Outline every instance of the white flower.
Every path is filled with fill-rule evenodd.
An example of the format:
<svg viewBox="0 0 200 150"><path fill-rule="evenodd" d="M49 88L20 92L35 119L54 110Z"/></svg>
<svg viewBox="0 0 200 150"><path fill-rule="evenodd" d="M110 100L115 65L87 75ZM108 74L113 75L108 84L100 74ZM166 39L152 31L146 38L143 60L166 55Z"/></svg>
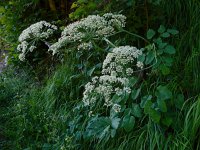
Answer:
<svg viewBox="0 0 200 150"><path fill-rule="evenodd" d="M142 69L144 65L143 62L138 61L136 65L137 67Z"/></svg>
<svg viewBox="0 0 200 150"><path fill-rule="evenodd" d="M119 113L121 110L121 105L117 104L114 104L112 108L116 113Z"/></svg>
<svg viewBox="0 0 200 150"><path fill-rule="evenodd" d="M51 24L45 21L41 21L34 24L33 24L29 27L27 29L23 30L18 39L20 43L17 47L17 50L21 52L23 52L19 55L19 59L22 61L26 60L25 59L25 55L29 52L31 52L38 47L36 47L36 43L35 41L39 40L43 40L47 39L52 36L57 29L58 28L54 25L51 25ZM31 45L30 47L28 46ZM32 42L34 43L31 43Z"/></svg>
<svg viewBox="0 0 200 150"><path fill-rule="evenodd" d="M65 28L61 34L61 38L54 44L49 48L49 51L53 51L54 54L58 52L59 49L65 46L67 46L68 43L72 43L77 42L79 43L86 40L90 40L93 38L101 39L110 35L111 35L116 32L116 26L121 28L125 26L125 23L126 17L122 15L115 15L110 13L102 16L96 15L90 15L87 17L75 22L70 24L66 27ZM81 48L86 49L84 44L79 44L78 49L80 50ZM64 39L67 42L63 42Z"/></svg>
<svg viewBox="0 0 200 150"><path fill-rule="evenodd" d="M133 69L131 68L127 68L126 70L126 74L129 76L131 76L133 73Z"/></svg>
<svg viewBox="0 0 200 150"><path fill-rule="evenodd" d="M21 61L25 61L25 56L22 52L20 55L19 53L19 58Z"/></svg>
<svg viewBox="0 0 200 150"><path fill-rule="evenodd" d="M77 49L79 50L83 49L81 50L90 50L94 47L93 46L91 42L87 43L81 43L80 46L79 44Z"/></svg>

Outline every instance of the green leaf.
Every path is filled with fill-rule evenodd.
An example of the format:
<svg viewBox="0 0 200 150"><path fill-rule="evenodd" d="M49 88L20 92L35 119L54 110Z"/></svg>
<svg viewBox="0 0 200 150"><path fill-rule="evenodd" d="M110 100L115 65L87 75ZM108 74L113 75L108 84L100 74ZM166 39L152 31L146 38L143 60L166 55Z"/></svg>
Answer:
<svg viewBox="0 0 200 150"><path fill-rule="evenodd" d="M161 86L161 85L157 87L156 96L160 99L164 100L172 98L172 92L165 86Z"/></svg>
<svg viewBox="0 0 200 150"><path fill-rule="evenodd" d="M158 97L157 101L158 107L162 112L167 112L167 107L165 101L163 99L159 99Z"/></svg>
<svg viewBox="0 0 200 150"><path fill-rule="evenodd" d="M116 134L116 129L111 129L111 137L114 138Z"/></svg>
<svg viewBox="0 0 200 150"><path fill-rule="evenodd" d="M153 108L151 108L153 104L151 101L152 100L148 100L145 104L144 108L144 112L145 114L149 114L149 111Z"/></svg>
<svg viewBox="0 0 200 150"><path fill-rule="evenodd" d="M149 29L147 33L147 39L152 39L155 34L156 34L154 30L150 29Z"/></svg>
<svg viewBox="0 0 200 150"><path fill-rule="evenodd" d="M161 24L158 30L159 33L162 33L166 31L166 28L162 25Z"/></svg>
<svg viewBox="0 0 200 150"><path fill-rule="evenodd" d="M132 114L131 113L131 108L126 108L124 112L124 116Z"/></svg>
<svg viewBox="0 0 200 150"><path fill-rule="evenodd" d="M170 73L170 69L166 66L165 65L161 65L160 68L161 71L163 75L168 75Z"/></svg>
<svg viewBox="0 0 200 150"><path fill-rule="evenodd" d="M122 127L124 128L126 132L130 132L134 127L135 123L135 117L133 116L127 115L123 118Z"/></svg>
<svg viewBox="0 0 200 150"><path fill-rule="evenodd" d="M142 97L140 105L141 108L144 108L147 101L151 100L152 99L152 95L147 95L143 97Z"/></svg>
<svg viewBox="0 0 200 150"><path fill-rule="evenodd" d="M163 58L162 56L162 58L167 66L171 66L173 62L173 58L164 56Z"/></svg>
<svg viewBox="0 0 200 150"><path fill-rule="evenodd" d="M117 129L119 125L121 119L116 117L114 118L112 118L111 121L112 127L115 129Z"/></svg>
<svg viewBox="0 0 200 150"><path fill-rule="evenodd" d="M95 69L95 67L91 68L88 72L87 70L87 74L88 76L92 76L92 75Z"/></svg>
<svg viewBox="0 0 200 150"><path fill-rule="evenodd" d="M114 103L119 103L123 100L121 96L118 96L116 93L114 96L113 94L112 101Z"/></svg>
<svg viewBox="0 0 200 150"><path fill-rule="evenodd" d="M179 33L180 32L174 29L168 29L167 32L173 35L175 35Z"/></svg>
<svg viewBox="0 0 200 150"><path fill-rule="evenodd" d="M159 49L161 49L165 48L168 44L169 43L162 43L164 42L158 44Z"/></svg>
<svg viewBox="0 0 200 150"><path fill-rule="evenodd" d="M131 112L134 116L139 118L142 117L142 111L139 105L137 104L133 104L132 108L132 112Z"/></svg>
<svg viewBox="0 0 200 150"><path fill-rule="evenodd" d="M137 61L144 62L145 58L145 55L143 53L141 56L140 54L137 60Z"/></svg>
<svg viewBox="0 0 200 150"><path fill-rule="evenodd" d="M146 56L146 59L145 64L147 65L151 63L155 57L155 56L153 51L149 51Z"/></svg>
<svg viewBox="0 0 200 150"><path fill-rule="evenodd" d="M161 34L161 37L166 38L170 37L170 34L167 32L165 32Z"/></svg>
<svg viewBox="0 0 200 150"><path fill-rule="evenodd" d="M175 106L179 109L181 109L184 103L184 95L182 94L178 94L177 98L175 99L174 100Z"/></svg>
<svg viewBox="0 0 200 150"><path fill-rule="evenodd" d="M132 90L131 95L132 100L133 100L137 99L140 93L141 89L142 88L140 88L136 90Z"/></svg>
<svg viewBox="0 0 200 150"><path fill-rule="evenodd" d="M161 116L161 114L155 110L151 108L149 111L149 115L151 118L155 123L159 123Z"/></svg>
<svg viewBox="0 0 200 150"><path fill-rule="evenodd" d="M172 124L173 120L171 117L165 116L167 117L165 117L162 119L161 120L162 124L166 125L168 127Z"/></svg>
<svg viewBox="0 0 200 150"><path fill-rule="evenodd" d="M131 77L129 80L129 84L132 88L137 82L139 80L135 77Z"/></svg>
<svg viewBox="0 0 200 150"><path fill-rule="evenodd" d="M167 45L164 50L165 53L171 54L175 54L176 51L174 47L170 45Z"/></svg>

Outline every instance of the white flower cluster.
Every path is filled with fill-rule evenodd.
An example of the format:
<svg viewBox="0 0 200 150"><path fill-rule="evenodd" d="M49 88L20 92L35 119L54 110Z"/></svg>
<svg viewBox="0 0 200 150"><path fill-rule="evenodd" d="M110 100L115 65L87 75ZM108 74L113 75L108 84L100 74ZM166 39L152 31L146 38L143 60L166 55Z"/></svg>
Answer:
<svg viewBox="0 0 200 150"><path fill-rule="evenodd" d="M109 53L103 63L103 68L102 73L105 74L115 74L119 76L131 76L133 73L133 69L132 69L134 61L135 60L141 55L142 55L142 51L136 48L137 47L123 46L119 46L121 47L114 48L112 52L113 53ZM143 68L143 63L141 62L137 62L137 66L141 68L142 66Z"/></svg>
<svg viewBox="0 0 200 150"><path fill-rule="evenodd" d="M111 99L113 95L116 94L120 96L126 93L130 94L131 92L129 77L133 75L133 69L135 65L133 65L137 62L135 60L139 57L137 56L142 55L142 51L136 48L137 47L125 46L121 46L116 48L115 48L111 51L113 52L108 53L106 58L103 63L103 65L102 76L92 78L92 81L86 84L84 93L83 94L83 101L85 106L91 106L89 105L94 104L100 99L104 99L104 105L109 106L114 106L112 107L116 112L120 112L120 106L117 104L115 104L115 101Z"/></svg>
<svg viewBox="0 0 200 150"><path fill-rule="evenodd" d="M57 29L58 28L54 25L51 25L51 24L45 21L41 21L36 23L31 25L31 26L24 30L23 30L18 39L20 43L17 48L18 51L23 52L19 55L19 59L24 62L26 53L30 51L31 53L34 49L38 48L36 46L38 40L45 40L52 36Z"/></svg>
<svg viewBox="0 0 200 150"><path fill-rule="evenodd" d="M49 50L53 51L53 54L57 53L57 52L61 47L65 46L69 43L74 42L81 42L90 40L92 38L101 38L106 37L116 32L116 28L121 28L125 26L125 22L126 18L124 15L117 15L110 13L106 14L102 15L104 16L94 15L90 15L86 18L84 18L79 21L77 21L68 25L64 30L61 35L61 37L58 41L58 42L52 45Z"/></svg>

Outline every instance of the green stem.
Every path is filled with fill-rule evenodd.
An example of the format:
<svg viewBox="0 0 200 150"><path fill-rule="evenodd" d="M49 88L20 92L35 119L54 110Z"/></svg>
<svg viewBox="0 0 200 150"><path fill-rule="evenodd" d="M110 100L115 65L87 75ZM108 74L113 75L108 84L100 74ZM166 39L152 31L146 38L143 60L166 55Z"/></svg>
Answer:
<svg viewBox="0 0 200 150"><path fill-rule="evenodd" d="M146 39L141 36L130 32L126 30L122 29L122 32L124 32L136 37L141 39L150 44L150 42Z"/></svg>
<svg viewBox="0 0 200 150"><path fill-rule="evenodd" d="M116 47L113 43L106 38L103 38L103 40L104 40L111 45L111 46Z"/></svg>

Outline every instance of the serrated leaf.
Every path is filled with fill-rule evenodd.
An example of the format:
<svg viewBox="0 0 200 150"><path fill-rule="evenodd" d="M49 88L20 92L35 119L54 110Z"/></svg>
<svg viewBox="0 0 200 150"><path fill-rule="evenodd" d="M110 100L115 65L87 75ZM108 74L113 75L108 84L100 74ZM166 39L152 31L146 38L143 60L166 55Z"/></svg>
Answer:
<svg viewBox="0 0 200 150"><path fill-rule="evenodd" d="M142 111L139 105L137 104L133 104L132 109L132 113L134 116L139 118L142 117Z"/></svg>
<svg viewBox="0 0 200 150"><path fill-rule="evenodd" d="M172 92L165 86L161 86L161 85L157 87L156 95L159 99L163 99L164 100L172 98Z"/></svg>
<svg viewBox="0 0 200 150"><path fill-rule="evenodd" d="M147 65L151 63L155 57L154 52L153 51L149 51L146 56L145 64Z"/></svg>
<svg viewBox="0 0 200 150"><path fill-rule="evenodd" d="M156 34L154 30L150 29L149 29L147 33L147 39L152 39L155 34Z"/></svg>
<svg viewBox="0 0 200 150"><path fill-rule="evenodd" d="M126 115L123 119L122 125L126 132L130 132L134 127L135 123L135 117L134 116Z"/></svg>
<svg viewBox="0 0 200 150"><path fill-rule="evenodd" d="M171 36L170 35L168 32L165 32L161 34L161 37L167 38Z"/></svg>
<svg viewBox="0 0 200 150"><path fill-rule="evenodd" d="M166 31L166 28L162 25L161 24L158 30L159 33L162 33Z"/></svg>
<svg viewBox="0 0 200 150"><path fill-rule="evenodd" d="M175 35L179 33L180 32L174 29L168 29L167 32L173 35Z"/></svg>
<svg viewBox="0 0 200 150"><path fill-rule="evenodd" d="M165 53L171 54L175 54L176 51L174 47L170 45L167 45L164 50Z"/></svg>
<svg viewBox="0 0 200 150"><path fill-rule="evenodd" d="M158 107L162 112L167 112L167 107L165 101L163 99L159 99L158 97L157 101Z"/></svg>

